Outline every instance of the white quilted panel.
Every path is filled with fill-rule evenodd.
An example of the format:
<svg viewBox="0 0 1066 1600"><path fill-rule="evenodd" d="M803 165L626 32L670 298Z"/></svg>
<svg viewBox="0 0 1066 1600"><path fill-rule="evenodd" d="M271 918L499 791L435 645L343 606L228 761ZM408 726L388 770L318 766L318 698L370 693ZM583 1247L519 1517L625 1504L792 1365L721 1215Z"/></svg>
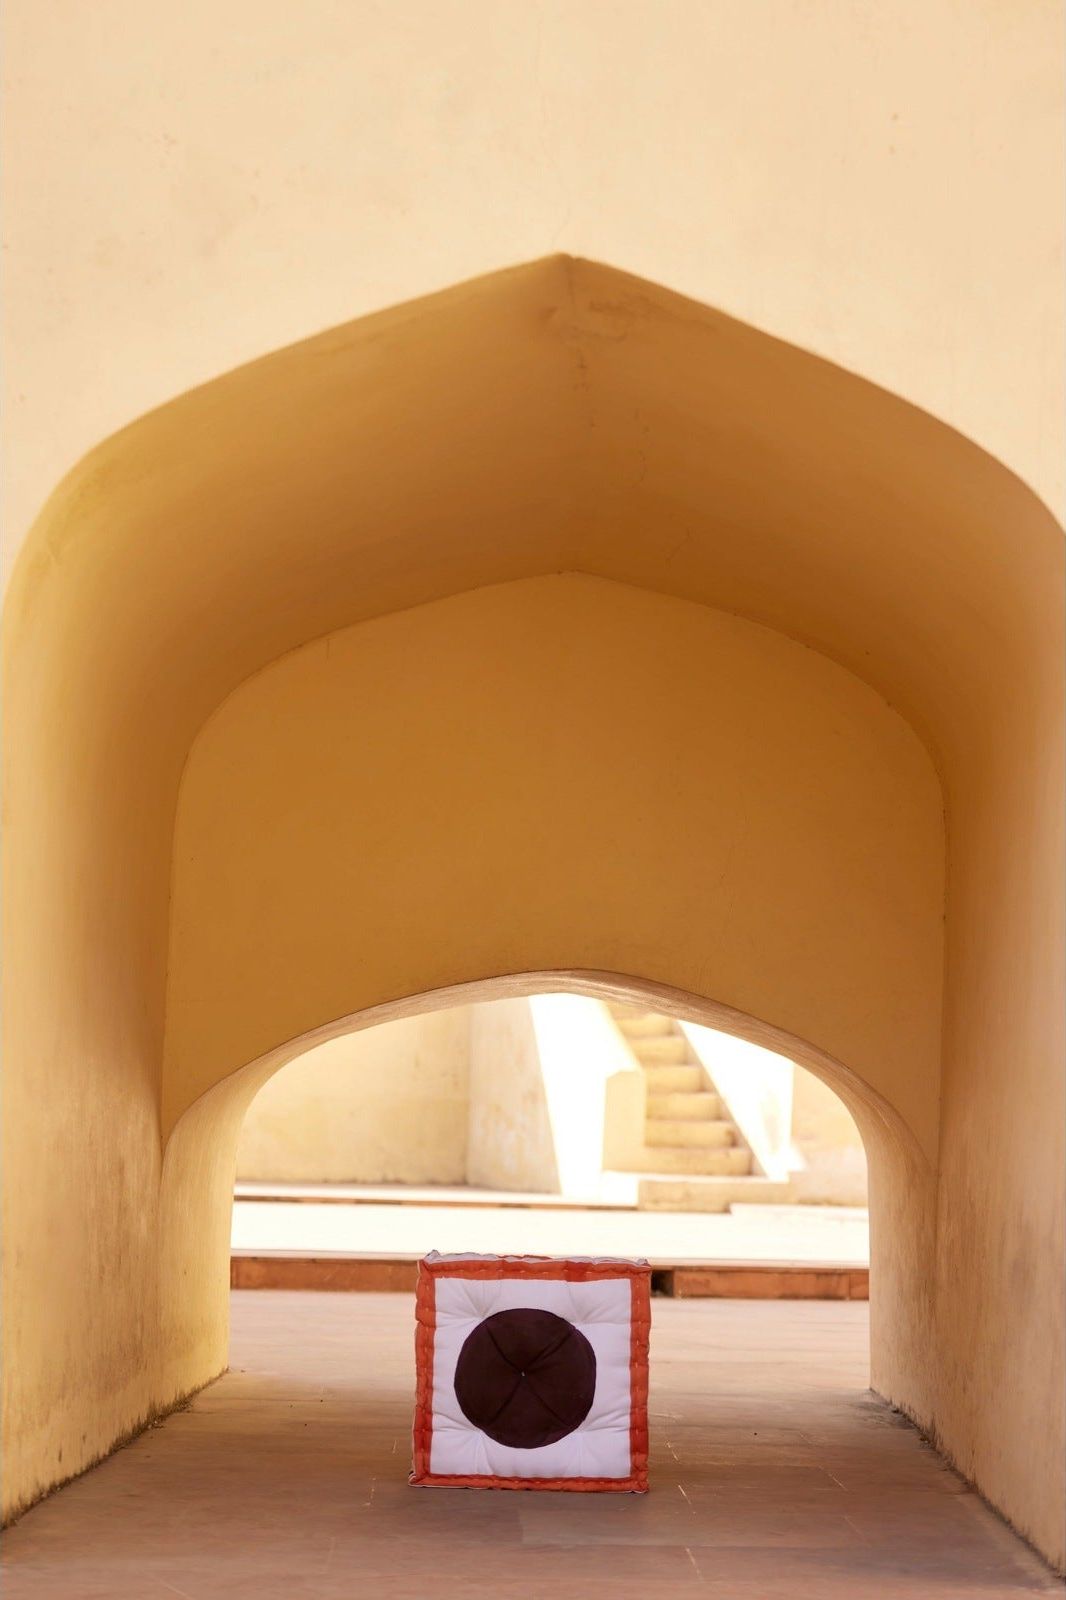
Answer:
<svg viewBox="0 0 1066 1600"><path fill-rule="evenodd" d="M433 1385L433 1426L430 1464L433 1474L544 1478L568 1477L625 1478L630 1474L630 1405L631 1285L628 1277L581 1283L519 1279L480 1280L442 1277L437 1280ZM563 1439L536 1449L513 1449L486 1436L465 1417L456 1400L454 1382L456 1363L465 1340L483 1319L497 1312L525 1307L549 1311L573 1324L590 1343L596 1358L596 1387L592 1406L584 1421Z"/></svg>

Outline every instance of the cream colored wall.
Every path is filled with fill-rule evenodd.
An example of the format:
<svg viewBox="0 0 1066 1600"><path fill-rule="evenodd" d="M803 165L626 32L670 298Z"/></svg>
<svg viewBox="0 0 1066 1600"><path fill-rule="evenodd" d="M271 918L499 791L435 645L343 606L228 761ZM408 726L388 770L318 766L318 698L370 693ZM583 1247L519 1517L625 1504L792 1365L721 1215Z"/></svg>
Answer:
<svg viewBox="0 0 1066 1600"><path fill-rule="evenodd" d="M604 1183L604 1170L629 1142L642 1144L644 1100L642 1074L604 1003L586 995L553 993L534 996L529 1003L543 1078L561 1192L572 1200L585 1201L619 1193L616 1187Z"/></svg>
<svg viewBox="0 0 1066 1600"><path fill-rule="evenodd" d="M654 26L640 0L618 0L608 8L551 0L529 7L490 0L407 0L400 6L336 0L192 0L166 11L138 0L12 0L5 9L6 208L12 245L5 270L7 439L5 525L13 547L61 474L103 437L190 386L315 331L491 270L559 250L603 260L715 305L885 385L974 437L1061 508L1061 9L1057 4L895 0L890 6L737 0L657 0Z"/></svg>
<svg viewBox="0 0 1066 1600"><path fill-rule="evenodd" d="M604 1169L635 1144L643 1144L644 1100L641 1074L602 1001L579 993L547 993L475 1008L471 1106L471 1182L556 1193L576 1203L586 1203L604 1196ZM624 1088L615 1087L618 1077L626 1079ZM477 1177L472 1166L477 1149Z"/></svg>
<svg viewBox="0 0 1066 1600"><path fill-rule="evenodd" d="M788 1186L786 1199L799 1202L866 1206L868 1198L867 1161L861 1133L844 1099L820 1078L781 1054L703 1026L683 1021L683 1031L755 1159L758 1172Z"/></svg>
<svg viewBox="0 0 1066 1600"><path fill-rule="evenodd" d="M456 1007L401 1020L334 1040L310 1051L284 1067L261 1088L243 1121L237 1153L237 1177L248 1180L431 1184L463 1184L466 1180L471 1014L467 1008Z"/></svg>
<svg viewBox="0 0 1066 1600"><path fill-rule="evenodd" d="M791 1141L802 1163L790 1173L790 1186L796 1199L809 1203L864 1206L868 1198L866 1154L854 1119L838 1096L813 1074L797 1067L794 1071L792 1089Z"/></svg>
<svg viewBox="0 0 1066 1600"><path fill-rule="evenodd" d="M427 1012L338 1037L301 1054L271 1077L254 1097L242 1123L237 1152L237 1178L250 1181L457 1184L561 1194L580 1202L600 1197L604 1166L627 1166L630 1148L644 1143L644 1092L641 1072L602 1002L575 994L547 994Z"/></svg>
<svg viewBox="0 0 1066 1600"><path fill-rule="evenodd" d="M471 1007L467 1180L474 1186L521 1191L559 1192L560 1180L542 1069L529 1000L517 998Z"/></svg>

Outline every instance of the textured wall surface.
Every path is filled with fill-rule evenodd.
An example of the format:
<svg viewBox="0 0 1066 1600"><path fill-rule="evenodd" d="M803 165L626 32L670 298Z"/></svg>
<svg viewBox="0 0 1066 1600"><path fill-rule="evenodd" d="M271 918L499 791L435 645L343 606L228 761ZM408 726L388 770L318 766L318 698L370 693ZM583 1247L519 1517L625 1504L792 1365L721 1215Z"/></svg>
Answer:
<svg viewBox="0 0 1066 1600"><path fill-rule="evenodd" d="M248 1180L431 1184L463 1184L466 1180L471 1014L461 1007L425 1014L342 1037L310 1051L282 1068L259 1092L243 1122L237 1154L237 1177Z"/></svg>
<svg viewBox="0 0 1066 1600"><path fill-rule="evenodd" d="M597 962L714 1006L728 1006L851 1071L885 1144L870 1170L875 1249L874 1372L1022 1530L1062 1556L1062 532L1015 475L1058 504L1060 173L1055 8L908 4L886 10L679 4L649 33L643 8L621 7L607 47L597 13L551 3L521 16L489 5L472 31L445 7L252 6L227 30L199 3L163 18L123 0L80 9L46 2L12 8L8 210L20 246L8 288L12 547L53 486L11 579L6 615L5 1183L12 1504L77 1470L224 1360L222 1266L236 1127L263 1053L339 1020L336 1008L391 1004L430 986ZM245 751L263 769L275 738L302 756L242 835L234 825L247 773L217 753L215 807L189 834L216 862L211 884L173 830L188 753L204 773L232 691L293 650L292 683L348 628L378 644L342 714L381 755L361 768L341 739L323 758L347 778L348 814L298 815L317 770L282 702ZM239 361L427 289L565 248L646 276L555 258L356 322L186 392ZM475 612L542 579L552 603L497 615L483 650L447 641L443 602ZM698 672L695 634L762 627L748 680ZM909 803L892 821L855 766L867 739ZM623 605L679 607L668 626L614 630ZM306 962L335 922L359 968ZM303 951L273 922L274 888L308 938ZM746 760L710 774L721 723ZM569 596L603 589L575 643ZM441 938L436 902L459 907L471 881L479 893ZM224 950L199 912L215 902L236 943ZM844 878L851 894L838 926L822 914ZM171 996L165 999L171 881L176 885ZM943 894L939 786L946 804L948 874ZM775 651L787 683L762 700ZM706 772L677 762L701 736ZM328 846L348 824L342 873ZM322 924L300 896L316 879ZM496 913L476 914L493 873ZM758 932L745 893L761 883Z"/></svg>
<svg viewBox="0 0 1066 1600"><path fill-rule="evenodd" d="M7 224L14 245L5 270L7 444L5 526L14 545L60 475L102 438L185 389L297 338L450 284L558 250L602 260L725 310L886 386L972 436L1061 509L1062 196L1060 10L1056 4L897 0L889 7L801 0L657 0L654 25L639 0L576 7L567 0L500 6L496 0L411 0L384 7L360 0L226 0L223 27L215 0L191 0L163 15L135 0L13 0L6 8Z"/></svg>
<svg viewBox="0 0 1066 1600"><path fill-rule="evenodd" d="M900 1113L930 1156L935 1152L943 905L941 794L931 762L905 721L853 675L778 634L733 617L605 580L571 575L494 586L338 633L286 656L231 695L205 728L185 769L176 829L168 992L168 1087L177 1114L224 1076L330 1019L493 972L537 971L564 950L569 966L672 980L809 1040L848 1065ZM641 760L631 762L618 732L629 722L641 727Z"/></svg>
<svg viewBox="0 0 1066 1600"><path fill-rule="evenodd" d="M547 1097L529 1000L515 998L472 1008L468 1163L468 1175L470 1184L500 1189L559 1192L560 1180Z"/></svg>

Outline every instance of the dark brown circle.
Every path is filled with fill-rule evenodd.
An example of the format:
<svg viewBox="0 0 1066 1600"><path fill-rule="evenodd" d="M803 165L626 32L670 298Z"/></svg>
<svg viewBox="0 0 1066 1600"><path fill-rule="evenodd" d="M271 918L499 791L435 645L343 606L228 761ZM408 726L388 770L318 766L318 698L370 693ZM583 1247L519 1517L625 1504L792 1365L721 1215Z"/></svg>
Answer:
<svg viewBox="0 0 1066 1600"><path fill-rule="evenodd" d="M467 1419L493 1440L508 1447L530 1449L554 1443L571 1433L587 1417L595 1395L596 1359L590 1342L572 1323L550 1312L534 1308L516 1308L489 1315L467 1336L457 1360L454 1383L457 1401Z"/></svg>

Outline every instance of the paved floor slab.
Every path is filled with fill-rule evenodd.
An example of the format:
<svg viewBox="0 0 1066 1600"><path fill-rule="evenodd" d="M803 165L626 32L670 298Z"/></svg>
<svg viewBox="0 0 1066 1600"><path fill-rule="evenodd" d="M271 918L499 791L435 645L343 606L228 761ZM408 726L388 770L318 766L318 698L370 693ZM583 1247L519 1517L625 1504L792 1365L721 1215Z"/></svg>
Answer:
<svg viewBox="0 0 1066 1600"><path fill-rule="evenodd" d="M182 1410L28 1513L4 1542L4 1600L453 1600L645 1600L651 1597L715 1597L719 1600L984 1600L1063 1592L1046 1568L899 1416L866 1391L866 1306L857 1303L653 1302L651 1493L645 1497L411 1489L407 1484L412 1400L412 1301L410 1296L259 1292L234 1295L232 1371Z"/></svg>

